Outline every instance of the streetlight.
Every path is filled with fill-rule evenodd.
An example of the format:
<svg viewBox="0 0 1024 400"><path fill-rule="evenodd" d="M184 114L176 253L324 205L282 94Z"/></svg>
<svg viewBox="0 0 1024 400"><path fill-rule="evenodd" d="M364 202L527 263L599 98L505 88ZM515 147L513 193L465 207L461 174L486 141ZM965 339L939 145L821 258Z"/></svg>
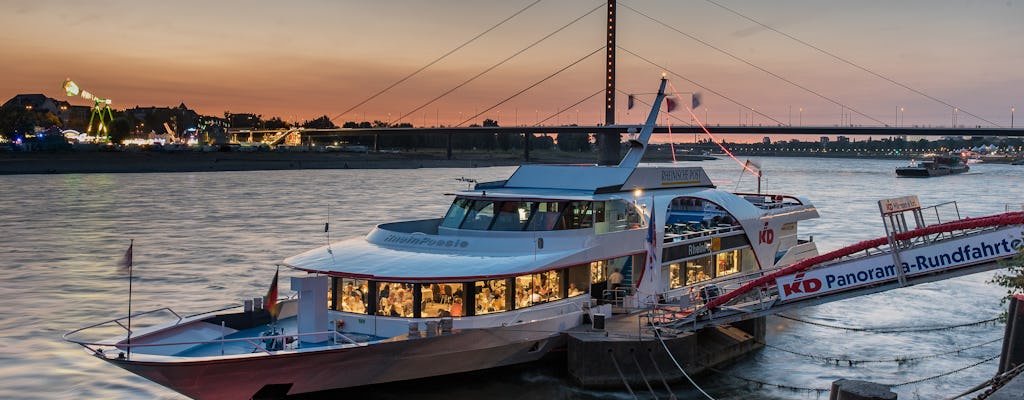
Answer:
<svg viewBox="0 0 1024 400"><path fill-rule="evenodd" d="M802 114L804 110L801 106L799 109L799 125L802 126Z"/></svg>
<svg viewBox="0 0 1024 400"><path fill-rule="evenodd" d="M904 110L905 110L903 106L900 106L899 111L900 115L899 116L899 122L901 126L906 124L905 123L904 114Z"/></svg>
<svg viewBox="0 0 1024 400"><path fill-rule="evenodd" d="M1014 115L1015 107L1011 105L1011 123L1010 128L1012 129L1014 126Z"/></svg>

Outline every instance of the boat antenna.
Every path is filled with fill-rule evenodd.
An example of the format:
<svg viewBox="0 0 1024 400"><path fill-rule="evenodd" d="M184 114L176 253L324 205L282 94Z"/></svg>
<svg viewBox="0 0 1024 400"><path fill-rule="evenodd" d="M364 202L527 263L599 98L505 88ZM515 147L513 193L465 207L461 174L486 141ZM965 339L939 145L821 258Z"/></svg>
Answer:
<svg viewBox="0 0 1024 400"><path fill-rule="evenodd" d="M330 204L328 204L327 209L327 221L325 222L324 231L327 244L327 250L328 254L330 254L332 259L332 263L334 262L334 258L333 251L331 247L330 233L329 231L330 209Z"/></svg>

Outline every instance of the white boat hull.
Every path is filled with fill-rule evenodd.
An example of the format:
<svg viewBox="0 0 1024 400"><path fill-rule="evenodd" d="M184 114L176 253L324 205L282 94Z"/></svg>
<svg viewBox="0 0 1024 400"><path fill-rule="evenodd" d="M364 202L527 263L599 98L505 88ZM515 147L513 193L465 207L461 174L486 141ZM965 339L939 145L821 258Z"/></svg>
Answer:
<svg viewBox="0 0 1024 400"><path fill-rule="evenodd" d="M271 355L257 355L246 357L162 362L110 359L106 361L195 399L249 399L266 385L289 385L288 395L437 376L536 361L555 348L564 347L565 339L561 332L582 323L582 312L574 312L539 321L510 326L481 329L454 330L451 334L405 340L387 341L366 346L309 351L281 352Z"/></svg>

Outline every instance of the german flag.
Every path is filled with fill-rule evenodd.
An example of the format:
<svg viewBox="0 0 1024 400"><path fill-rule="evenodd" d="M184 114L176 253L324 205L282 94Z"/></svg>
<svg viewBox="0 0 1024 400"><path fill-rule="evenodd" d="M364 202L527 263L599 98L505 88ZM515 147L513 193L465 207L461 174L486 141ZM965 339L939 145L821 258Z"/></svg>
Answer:
<svg viewBox="0 0 1024 400"><path fill-rule="evenodd" d="M269 313L270 313L271 321L276 321L279 311L279 307L277 303L278 297L278 288L279 266L276 271L271 284L266 295L265 306Z"/></svg>

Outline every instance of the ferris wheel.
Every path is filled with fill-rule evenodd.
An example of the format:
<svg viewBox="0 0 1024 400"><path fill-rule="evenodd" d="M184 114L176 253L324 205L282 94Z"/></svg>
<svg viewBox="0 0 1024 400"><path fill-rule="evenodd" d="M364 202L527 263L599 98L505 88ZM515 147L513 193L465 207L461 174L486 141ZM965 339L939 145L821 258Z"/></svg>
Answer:
<svg viewBox="0 0 1024 400"><path fill-rule="evenodd" d="M92 100L94 103L92 107L92 111L87 129L87 133L93 133L94 120L96 123L96 134L106 134L109 122L113 120L112 112L110 106L113 102L109 99L104 99L94 95L87 91L83 90L74 82L69 78L63 83L63 87L69 97L79 96L87 100Z"/></svg>

